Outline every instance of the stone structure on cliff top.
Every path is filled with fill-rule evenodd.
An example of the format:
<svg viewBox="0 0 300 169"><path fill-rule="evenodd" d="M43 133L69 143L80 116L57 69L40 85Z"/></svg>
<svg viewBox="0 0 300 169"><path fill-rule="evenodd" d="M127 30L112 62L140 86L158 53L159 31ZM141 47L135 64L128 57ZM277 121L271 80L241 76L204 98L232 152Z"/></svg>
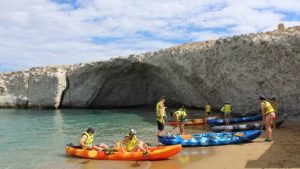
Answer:
<svg viewBox="0 0 300 169"><path fill-rule="evenodd" d="M184 44L166 49L137 55L131 55L125 58L116 58L112 60L67 66L54 66L34 68L24 71L4 73L0 74L0 107L4 108L15 107L30 108L34 107L43 108L94 108L115 107L148 106L154 105L161 95L166 96L168 106L182 104L193 107L202 107L208 100L214 109L219 109L226 100L232 103L233 111L243 113L257 111L259 107L258 97L261 93L268 97L274 96L278 99L279 111L284 112L288 111L298 116L300 107L300 27L286 28L282 25L276 30L271 32L250 34L223 38L217 40Z"/></svg>

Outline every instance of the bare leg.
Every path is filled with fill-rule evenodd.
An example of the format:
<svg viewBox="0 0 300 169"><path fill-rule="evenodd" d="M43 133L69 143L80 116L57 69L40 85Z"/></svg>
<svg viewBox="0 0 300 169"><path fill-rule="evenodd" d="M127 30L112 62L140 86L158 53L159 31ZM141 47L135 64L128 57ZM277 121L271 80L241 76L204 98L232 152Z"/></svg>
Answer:
<svg viewBox="0 0 300 169"><path fill-rule="evenodd" d="M270 130L271 128L270 136L270 140L272 137L272 133L274 129L271 127L274 126L275 127L276 126L275 122L271 117L270 119L270 127L271 125Z"/></svg>
<svg viewBox="0 0 300 169"><path fill-rule="evenodd" d="M225 114L224 117L226 127L227 125L228 127L229 123L228 114Z"/></svg>
<svg viewBox="0 0 300 169"><path fill-rule="evenodd" d="M103 149L103 148L98 147L100 146L93 146L93 150L100 151L104 150Z"/></svg>
<svg viewBox="0 0 300 169"><path fill-rule="evenodd" d="M108 148L108 146L106 144L102 143L100 144L98 145L100 146L93 146L93 149L99 151L104 151L102 150Z"/></svg>
<svg viewBox="0 0 300 169"><path fill-rule="evenodd" d="M163 130L158 130L158 136L162 136L163 134Z"/></svg>
<svg viewBox="0 0 300 169"><path fill-rule="evenodd" d="M138 150L139 149L144 152L148 151L146 149L145 147L144 149L144 142L143 141L139 141L139 142L133 150L132 149L133 152Z"/></svg>
<svg viewBox="0 0 300 169"><path fill-rule="evenodd" d="M99 146L101 148L107 148L109 147L105 144L104 143L100 143Z"/></svg>
<svg viewBox="0 0 300 169"><path fill-rule="evenodd" d="M181 135L184 134L184 123L182 125L181 123L179 127L180 129L180 133Z"/></svg>
<svg viewBox="0 0 300 169"><path fill-rule="evenodd" d="M163 134L163 130L158 130L158 131L157 135L160 136L164 135ZM158 138L157 145L161 145L161 142L160 144L159 140Z"/></svg>
<svg viewBox="0 0 300 169"><path fill-rule="evenodd" d="M273 130L276 130L276 121L272 119L272 124Z"/></svg>
<svg viewBox="0 0 300 169"><path fill-rule="evenodd" d="M272 121L270 116L269 114L266 118L266 128L268 136L267 135L268 139L270 139L271 141L272 137L272 126L271 128L272 124Z"/></svg>

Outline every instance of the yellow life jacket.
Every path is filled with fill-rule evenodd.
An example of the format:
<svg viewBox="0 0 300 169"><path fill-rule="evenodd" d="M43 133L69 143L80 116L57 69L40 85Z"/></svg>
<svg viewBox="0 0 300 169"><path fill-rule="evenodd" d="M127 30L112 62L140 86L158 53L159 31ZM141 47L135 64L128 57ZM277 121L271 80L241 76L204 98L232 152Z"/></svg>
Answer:
<svg viewBox="0 0 300 169"><path fill-rule="evenodd" d="M211 107L208 103L206 106L205 104L205 111L206 113L210 113L211 111Z"/></svg>
<svg viewBox="0 0 300 169"><path fill-rule="evenodd" d="M224 107L223 112L226 113L230 113L231 111L231 105L229 104L225 104Z"/></svg>
<svg viewBox="0 0 300 169"><path fill-rule="evenodd" d="M89 133L85 132L83 132L82 135L84 134L88 137L87 138L84 142L85 145L89 146L93 146L94 135L89 135ZM84 147L81 148L86 149L88 148L84 146Z"/></svg>
<svg viewBox="0 0 300 169"><path fill-rule="evenodd" d="M135 135L134 135L131 140L130 140L125 143L126 149L127 151L131 152L136 146L138 144L138 140Z"/></svg>
<svg viewBox="0 0 300 169"><path fill-rule="evenodd" d="M177 110L179 111L174 112L174 114L179 115L180 120L181 119L186 118L187 114L185 111Z"/></svg>
<svg viewBox="0 0 300 169"><path fill-rule="evenodd" d="M276 102L272 101L270 103L272 106L275 112L277 112L277 106Z"/></svg>
<svg viewBox="0 0 300 169"><path fill-rule="evenodd" d="M161 107L160 103L162 102L158 102L156 105L156 116L157 120L160 120L158 121L163 122L159 119L161 118L160 111ZM162 112L164 118L165 115L166 116L165 108L163 106L163 114Z"/></svg>
<svg viewBox="0 0 300 169"><path fill-rule="evenodd" d="M275 111L271 104L267 101L263 101L264 105L263 103L263 109L265 116L273 112L275 112Z"/></svg>

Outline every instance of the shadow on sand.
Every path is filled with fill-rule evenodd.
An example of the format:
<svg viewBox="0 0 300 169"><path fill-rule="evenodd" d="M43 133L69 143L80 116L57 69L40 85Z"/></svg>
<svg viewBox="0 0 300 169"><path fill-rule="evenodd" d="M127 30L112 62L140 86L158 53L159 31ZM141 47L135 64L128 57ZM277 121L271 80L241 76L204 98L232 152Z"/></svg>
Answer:
<svg viewBox="0 0 300 169"><path fill-rule="evenodd" d="M261 156L256 160L251 160L247 162L246 167L247 168L300 168L300 157L299 153L300 147L300 123L294 122L286 122L283 126L278 129L275 130L273 134L273 142L264 144L271 144L269 149ZM277 130L282 130L279 132L275 131Z"/></svg>

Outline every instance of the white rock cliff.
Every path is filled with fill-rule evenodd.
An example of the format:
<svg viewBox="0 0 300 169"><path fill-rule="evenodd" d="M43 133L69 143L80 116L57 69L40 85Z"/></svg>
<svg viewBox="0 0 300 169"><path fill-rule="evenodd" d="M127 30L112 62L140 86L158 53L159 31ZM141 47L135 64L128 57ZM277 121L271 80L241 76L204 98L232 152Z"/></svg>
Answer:
<svg viewBox="0 0 300 169"><path fill-rule="evenodd" d="M107 61L65 66L40 67L24 71L0 74L0 107L4 108L8 107L71 108L93 108L116 107L145 106L153 106L161 95L166 96L166 105L183 105L200 108L208 101L214 109L219 109L225 101L230 101L234 112L245 113L257 111L259 107L258 96L262 94L268 97L275 96L278 102L280 112L288 112L298 117L300 108L300 26L286 29L282 28L271 32L251 34L236 36L210 41L185 44L154 52L113 59Z"/></svg>

